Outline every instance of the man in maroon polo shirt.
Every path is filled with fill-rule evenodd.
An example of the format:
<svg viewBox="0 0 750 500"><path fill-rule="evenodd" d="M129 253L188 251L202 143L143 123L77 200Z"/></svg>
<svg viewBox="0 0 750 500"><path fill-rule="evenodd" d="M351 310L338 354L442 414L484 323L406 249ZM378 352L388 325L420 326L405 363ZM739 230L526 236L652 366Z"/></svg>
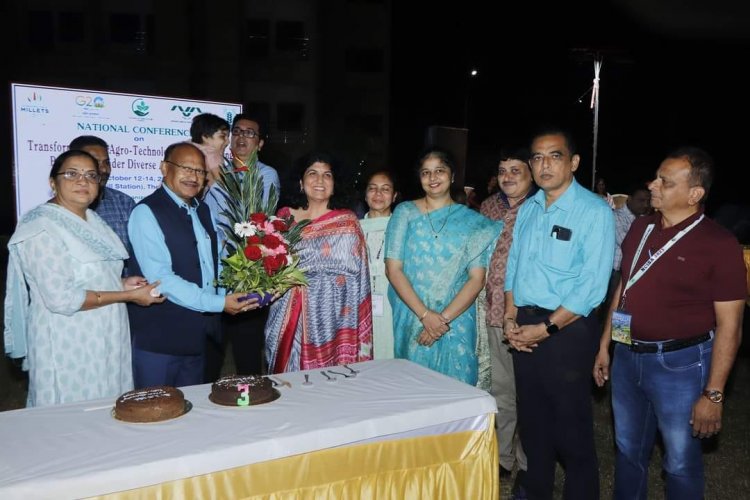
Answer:
<svg viewBox="0 0 750 500"><path fill-rule="evenodd" d="M665 447L666 499L703 499L705 485L700 439L714 435L720 431L724 388L739 346L746 288L742 249L732 234L704 216L704 205L713 177L713 163L707 152L691 147L673 151L660 165L656 178L649 186L654 214L636 219L623 243L622 277L608 314L593 371L596 383L601 386L609 379L610 341L615 340L612 368L612 399L617 447L614 498L647 499L648 465L657 430L661 433Z"/></svg>

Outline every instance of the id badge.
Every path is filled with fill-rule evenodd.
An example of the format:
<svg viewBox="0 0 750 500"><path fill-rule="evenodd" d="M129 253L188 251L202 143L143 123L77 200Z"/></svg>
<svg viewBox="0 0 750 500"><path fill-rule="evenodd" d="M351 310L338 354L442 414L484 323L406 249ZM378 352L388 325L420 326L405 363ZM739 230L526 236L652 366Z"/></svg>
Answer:
<svg viewBox="0 0 750 500"><path fill-rule="evenodd" d="M384 314L384 295L378 294L373 294L371 295L373 314L373 316L378 317L382 317Z"/></svg>
<svg viewBox="0 0 750 500"><path fill-rule="evenodd" d="M623 310L616 310L612 316L612 321L611 336L612 340L629 345L632 345L631 334L631 325L632 315L631 315Z"/></svg>

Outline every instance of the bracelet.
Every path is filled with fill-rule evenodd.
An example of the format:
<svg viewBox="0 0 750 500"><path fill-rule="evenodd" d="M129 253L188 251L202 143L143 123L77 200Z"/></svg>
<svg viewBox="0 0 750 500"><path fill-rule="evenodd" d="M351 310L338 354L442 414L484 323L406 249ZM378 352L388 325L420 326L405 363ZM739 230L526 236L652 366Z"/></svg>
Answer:
<svg viewBox="0 0 750 500"><path fill-rule="evenodd" d="M508 320L516 322L516 318L512 317L505 317L504 320Z"/></svg>
<svg viewBox="0 0 750 500"><path fill-rule="evenodd" d="M429 309L426 309L425 311L419 319L421 322L424 319L429 311Z"/></svg>
<svg viewBox="0 0 750 500"><path fill-rule="evenodd" d="M96 292L94 292L96 296L97 300L97 306L101 306L102 305L101 301L101 297L100 293Z"/></svg>

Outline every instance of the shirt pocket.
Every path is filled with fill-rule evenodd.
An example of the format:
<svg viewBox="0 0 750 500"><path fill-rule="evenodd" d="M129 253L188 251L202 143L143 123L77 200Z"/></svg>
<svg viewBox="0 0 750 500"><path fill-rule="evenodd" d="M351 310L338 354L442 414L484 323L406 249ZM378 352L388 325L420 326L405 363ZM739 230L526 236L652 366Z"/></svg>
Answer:
<svg viewBox="0 0 750 500"><path fill-rule="evenodd" d="M573 265L575 256L575 245L573 239L566 241L552 237L545 239L542 250L543 261L544 265L557 272L563 275L572 275L576 274L573 269Z"/></svg>

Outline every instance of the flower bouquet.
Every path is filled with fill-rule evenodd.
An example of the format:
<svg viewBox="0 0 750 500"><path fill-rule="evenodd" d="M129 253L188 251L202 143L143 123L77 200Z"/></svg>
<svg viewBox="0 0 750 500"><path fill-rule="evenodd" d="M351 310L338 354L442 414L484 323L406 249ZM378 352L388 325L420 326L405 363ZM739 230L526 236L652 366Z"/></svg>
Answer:
<svg viewBox="0 0 750 500"><path fill-rule="evenodd" d="M302 229L310 222L306 220L296 223L288 208L277 216L273 214L278 199L275 187L271 186L267 202L263 202L263 179L255 167L258 152L254 152L248 163L249 168L233 169L229 163L222 169L217 181L226 202L226 209L221 213L225 220L219 223L227 238L228 256L222 259L223 265L217 284L231 292L247 292L247 298L257 297L261 306L267 305L276 294L282 294L291 287L307 284L303 270L298 268L299 258L294 252L294 246L300 240Z"/></svg>

